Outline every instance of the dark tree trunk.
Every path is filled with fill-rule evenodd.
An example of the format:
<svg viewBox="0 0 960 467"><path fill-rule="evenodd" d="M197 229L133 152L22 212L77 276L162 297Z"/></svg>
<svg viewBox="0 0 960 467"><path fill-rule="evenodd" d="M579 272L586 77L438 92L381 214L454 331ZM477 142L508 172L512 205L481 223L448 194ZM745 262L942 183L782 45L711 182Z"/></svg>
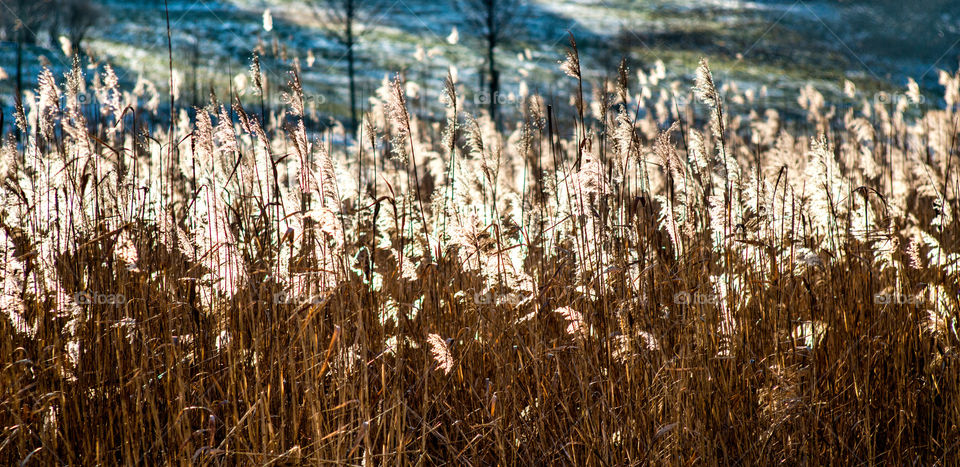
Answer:
<svg viewBox="0 0 960 467"><path fill-rule="evenodd" d="M497 111L499 87L499 79L495 59L495 50L496 40L491 35L488 39L488 50L487 57L489 69L489 109L491 120L497 123L498 119Z"/></svg>
<svg viewBox="0 0 960 467"><path fill-rule="evenodd" d="M351 120L350 123L350 129L353 136L356 137L358 125L358 112L356 98L356 89L355 62L354 45L352 42L348 47L347 58L348 64L349 86L349 100Z"/></svg>
<svg viewBox="0 0 960 467"><path fill-rule="evenodd" d="M487 18L487 55L489 79L489 94L488 99L490 118L495 124L498 122L497 107L498 103L499 79L495 59L495 50L497 43L497 33L495 21L496 9L496 4L495 0L487 0L486 3L487 10L486 14Z"/></svg>
<svg viewBox="0 0 960 467"><path fill-rule="evenodd" d="M349 84L350 126L351 135L356 138L358 126L358 111L356 99L356 89L355 56L354 52L356 41L353 29L355 17L355 6L353 0L348 0L347 4L346 25L346 40Z"/></svg>
<svg viewBox="0 0 960 467"><path fill-rule="evenodd" d="M487 91L490 95L487 103L490 113L490 119L499 130L500 126L500 114L499 110L500 100L500 72L497 68L497 58L496 54L497 44L500 39L500 26L497 22L497 0L485 0L487 29L487 73L490 79L487 83L488 86Z"/></svg>
<svg viewBox="0 0 960 467"><path fill-rule="evenodd" d="M23 70L23 34L22 29L17 32L16 47L17 45L16 56L16 74L15 92L14 103L19 106L22 104L22 86L23 80L22 76ZM18 142L21 140L21 131L19 126L15 125L16 130L15 135Z"/></svg>

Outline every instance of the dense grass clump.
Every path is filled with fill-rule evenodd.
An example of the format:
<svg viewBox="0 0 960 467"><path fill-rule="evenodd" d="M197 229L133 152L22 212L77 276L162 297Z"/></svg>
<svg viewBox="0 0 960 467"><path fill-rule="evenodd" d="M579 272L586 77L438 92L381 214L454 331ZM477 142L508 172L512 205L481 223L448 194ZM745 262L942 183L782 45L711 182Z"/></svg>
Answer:
<svg viewBox="0 0 960 467"><path fill-rule="evenodd" d="M957 358L960 160L958 152L960 77L944 73L945 107L873 100L847 85L851 106L830 106L811 88L798 103L808 119L795 122L761 107L757 93L719 86L703 61L693 83L664 83L657 73L621 71L595 87L583 81L575 45L562 66L573 82L571 106L548 105L538 95L521 95L520 111L500 122L465 114L462 85L449 76L441 90L445 114L412 112L401 76L380 88L355 142L339 128L310 132L297 72L292 72L282 112L211 99L207 107L177 112L169 124L142 95L122 91L108 68L93 79L94 108L80 104L87 83L79 65L61 81L47 71L15 117L19 132L5 135L2 152L0 371L0 463L53 464L185 463L504 464L810 464L948 464L960 457L960 368Z"/></svg>

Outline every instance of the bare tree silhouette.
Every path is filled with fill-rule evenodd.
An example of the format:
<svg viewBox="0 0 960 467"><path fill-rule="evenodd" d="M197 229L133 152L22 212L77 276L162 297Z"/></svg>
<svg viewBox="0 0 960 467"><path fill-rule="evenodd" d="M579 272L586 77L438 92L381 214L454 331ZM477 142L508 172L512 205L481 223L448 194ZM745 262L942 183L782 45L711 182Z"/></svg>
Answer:
<svg viewBox="0 0 960 467"><path fill-rule="evenodd" d="M350 118L349 127L352 135L356 136L359 120L359 110L357 100L357 47L363 36L370 32L375 25L376 19L385 6L382 0L317 0L315 13L320 17L321 26L345 49L348 70Z"/></svg>
<svg viewBox="0 0 960 467"><path fill-rule="evenodd" d="M3 31L5 36L16 43L16 83L15 87L17 95L16 99L19 100L23 90L23 55L25 45L35 44L37 39L37 33L46 20L51 2L50 0L0 0L0 27Z"/></svg>
<svg viewBox="0 0 960 467"><path fill-rule="evenodd" d="M497 48L505 42L511 34L515 32L527 10L527 0L454 0L455 6L463 16L473 32L481 39L486 50L486 80L488 110L493 121L499 122L498 109L498 100L500 81L500 72L496 60Z"/></svg>

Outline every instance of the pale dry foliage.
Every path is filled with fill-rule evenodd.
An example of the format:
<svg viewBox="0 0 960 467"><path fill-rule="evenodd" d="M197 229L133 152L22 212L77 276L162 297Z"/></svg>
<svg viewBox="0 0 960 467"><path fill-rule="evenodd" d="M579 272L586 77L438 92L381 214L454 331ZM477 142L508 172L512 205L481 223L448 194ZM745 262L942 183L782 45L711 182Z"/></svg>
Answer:
<svg viewBox="0 0 960 467"><path fill-rule="evenodd" d="M760 90L720 89L706 62L700 63L691 92L686 83L668 82L662 65L636 73L636 86L626 65L595 93L590 115L584 115L581 61L573 40L562 69L569 79L576 120L552 113L539 96L526 95L512 130L502 134L488 117L465 114L462 85L448 74L438 113L412 112L402 76L383 82L355 144L337 126L320 129L307 117L298 76L292 73L281 110L212 100L203 108L178 110L172 130L157 111L157 87L143 81L126 93L109 67L92 79L100 113L85 113L76 96L87 85L79 62L63 83L47 70L15 118L24 138L4 137L2 148L0 375L0 459L51 464L201 463L492 464L807 463L826 458L840 463L943 464L957 458L960 416L957 319L959 258L958 77L943 73L946 107L876 102L846 84L853 107L838 110L811 87L800 93L806 121L793 121L768 108L730 115L723 100L752 103ZM268 85L255 56L251 80L262 97ZM679 101L700 100L679 114Z"/></svg>

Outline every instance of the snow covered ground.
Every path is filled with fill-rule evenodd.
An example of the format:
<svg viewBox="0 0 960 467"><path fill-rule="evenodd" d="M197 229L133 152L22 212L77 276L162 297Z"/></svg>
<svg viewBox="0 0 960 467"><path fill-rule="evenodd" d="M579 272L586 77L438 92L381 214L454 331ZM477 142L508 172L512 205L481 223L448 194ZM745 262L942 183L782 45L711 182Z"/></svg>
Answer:
<svg viewBox="0 0 960 467"><path fill-rule="evenodd" d="M841 23L860 10L830 2L703 0L535 0L523 11L517 12L518 24L498 54L505 96L523 83L546 94L561 93L569 83L560 74L556 62L562 57L568 30L576 34L584 61L593 79L610 72L621 54L630 55L635 68L648 68L661 59L672 77L687 77L700 55L709 57L719 79L737 81L743 87L768 86L788 95L808 82L836 90L845 76L871 87L902 86L908 74L921 74L932 67L956 68L956 60L903 59L880 56L860 44L869 44L872 31L847 31ZM173 0L169 1L175 73L182 103L202 103L211 88L222 95L241 82L234 78L248 69L252 50L260 48L265 73L271 86L283 85L295 60L299 62L305 87L319 113L336 116L347 113L347 76L344 50L326 31L310 0ZM400 71L420 85L429 100L450 68L455 68L468 89L480 88L477 70L484 66L483 47L449 1L397 0L368 18L357 52L361 94L368 95L391 72ZM162 1L130 2L123 0L103 0L109 14L86 43L98 65L112 64L125 84L132 86L141 76L151 80L165 94L168 80L166 18ZM62 73L68 60L58 50L33 47L28 54L25 82L32 84L44 63ZM13 44L0 42L0 66L8 77L0 80L0 95L8 96L13 88ZM270 31L264 30L263 15L269 8L274 25ZM952 13L946 11L937 23L954 24ZM922 84L935 87L935 75L928 72ZM459 41L449 40L454 27L458 29ZM948 28L944 34L960 34Z"/></svg>

